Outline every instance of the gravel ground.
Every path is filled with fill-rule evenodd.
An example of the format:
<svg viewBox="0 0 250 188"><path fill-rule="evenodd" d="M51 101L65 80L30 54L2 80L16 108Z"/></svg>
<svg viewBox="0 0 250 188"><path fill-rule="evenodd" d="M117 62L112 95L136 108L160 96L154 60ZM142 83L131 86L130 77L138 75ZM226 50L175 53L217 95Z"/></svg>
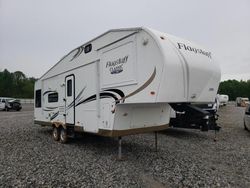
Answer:
<svg viewBox="0 0 250 188"><path fill-rule="evenodd" d="M116 160L117 152L117 139L105 138L92 135L86 135L73 139L67 144L61 144L52 140L51 135L51 128L41 127L37 125L33 125L33 108L24 104L24 109L19 112L0 112L0 187L250 187L250 132L243 130L243 120L244 108L235 107L232 105L227 106L220 109L220 118L219 123L222 129L217 135L218 142L213 142L214 132L201 132L197 130L175 129L170 129L158 134L158 152L154 152L154 134L146 134L123 137L123 153L126 160L120 161Z"/></svg>

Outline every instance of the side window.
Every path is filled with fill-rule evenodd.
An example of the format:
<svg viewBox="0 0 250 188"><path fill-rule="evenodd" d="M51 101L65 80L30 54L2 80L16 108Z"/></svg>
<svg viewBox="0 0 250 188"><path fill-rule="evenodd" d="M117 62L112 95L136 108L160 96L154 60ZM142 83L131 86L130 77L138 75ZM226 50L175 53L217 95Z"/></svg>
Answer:
<svg viewBox="0 0 250 188"><path fill-rule="evenodd" d="M48 94L48 101L49 103L58 102L58 93L54 92L56 93L52 93Z"/></svg>
<svg viewBox="0 0 250 188"><path fill-rule="evenodd" d="M35 106L36 108L40 108L41 106L41 90L36 90L35 95Z"/></svg>
<svg viewBox="0 0 250 188"><path fill-rule="evenodd" d="M5 103L5 99L2 99L2 103Z"/></svg>
<svg viewBox="0 0 250 188"><path fill-rule="evenodd" d="M70 96L72 96L72 80L67 80L67 94L68 98Z"/></svg>
<svg viewBox="0 0 250 188"><path fill-rule="evenodd" d="M84 53L89 53L92 49L92 44L89 44L85 46L84 49Z"/></svg>

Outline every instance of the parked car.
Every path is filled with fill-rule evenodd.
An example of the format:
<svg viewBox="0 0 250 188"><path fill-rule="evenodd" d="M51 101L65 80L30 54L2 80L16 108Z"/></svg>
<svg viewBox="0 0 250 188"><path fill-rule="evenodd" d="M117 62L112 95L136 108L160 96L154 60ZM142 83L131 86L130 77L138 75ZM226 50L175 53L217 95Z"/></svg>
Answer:
<svg viewBox="0 0 250 188"><path fill-rule="evenodd" d="M250 131L250 104L248 104L245 111L244 120L244 127L245 129Z"/></svg>
<svg viewBox="0 0 250 188"><path fill-rule="evenodd" d="M243 97L237 97L236 100L236 106L242 107L246 107L247 105L248 103L249 105L249 98Z"/></svg>
<svg viewBox="0 0 250 188"><path fill-rule="evenodd" d="M0 100L0 110L4 110L6 111L13 110L20 111L22 108L22 106L19 100L12 98L8 98L4 97L6 98L1 97Z"/></svg>

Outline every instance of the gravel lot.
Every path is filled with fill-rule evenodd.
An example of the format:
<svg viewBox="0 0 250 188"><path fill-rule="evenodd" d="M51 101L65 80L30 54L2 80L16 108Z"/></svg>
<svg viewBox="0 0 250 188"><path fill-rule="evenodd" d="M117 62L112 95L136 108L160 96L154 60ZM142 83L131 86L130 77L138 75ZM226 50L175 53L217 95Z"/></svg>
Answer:
<svg viewBox="0 0 250 188"><path fill-rule="evenodd" d="M250 187L250 132L243 130L243 120L244 108L235 107L232 105L227 106L220 109L220 118L219 123L222 129L217 135L218 141L213 142L214 132L201 132L197 130L171 129L158 134L158 152L154 152L154 134L146 134L123 137L123 154L126 160L122 161L116 160L117 152L117 140L90 135L79 136L75 139L71 139L68 144L61 144L52 140L50 128L41 127L37 125L33 125L33 107L25 105L22 111L18 112L0 112L0 187L78 187Z"/></svg>

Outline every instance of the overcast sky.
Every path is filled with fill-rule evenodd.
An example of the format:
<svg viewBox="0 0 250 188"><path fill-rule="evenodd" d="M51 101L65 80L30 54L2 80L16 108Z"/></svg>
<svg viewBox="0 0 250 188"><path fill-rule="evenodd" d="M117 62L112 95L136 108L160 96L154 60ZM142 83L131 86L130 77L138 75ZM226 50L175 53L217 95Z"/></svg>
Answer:
<svg viewBox="0 0 250 188"><path fill-rule="evenodd" d="M190 40L210 48L217 57L221 66L222 72L222 79L250 79L250 0L174 0L172 1L164 0L76 0L0 0L0 71L6 68L10 71L22 70L27 76L39 77L44 73L62 57L71 50L80 45L110 29L128 27L145 26Z"/></svg>

